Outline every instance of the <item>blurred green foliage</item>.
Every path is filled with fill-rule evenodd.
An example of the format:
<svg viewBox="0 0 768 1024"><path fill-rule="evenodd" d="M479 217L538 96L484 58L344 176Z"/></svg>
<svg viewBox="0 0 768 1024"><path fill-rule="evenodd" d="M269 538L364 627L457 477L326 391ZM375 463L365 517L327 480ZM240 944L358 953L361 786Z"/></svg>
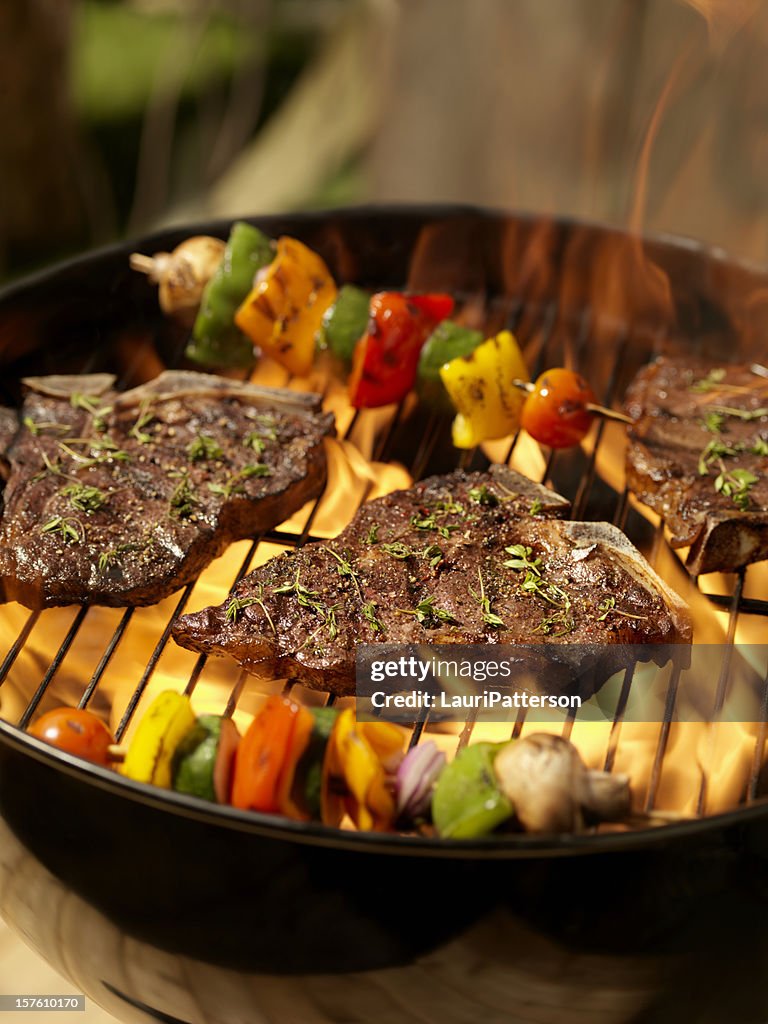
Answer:
<svg viewBox="0 0 768 1024"><path fill-rule="evenodd" d="M263 36L248 35L230 18L216 13L207 19L199 35L189 30L190 19L172 11L146 12L131 6L101 3L96 0L81 0L76 9L71 54L71 83L74 106L80 116L89 121L103 121L135 115L145 108L155 84L168 76L168 60L172 57L174 69L183 66L181 97L186 98L196 95L217 81L227 77L244 61L266 56L274 42Z"/></svg>

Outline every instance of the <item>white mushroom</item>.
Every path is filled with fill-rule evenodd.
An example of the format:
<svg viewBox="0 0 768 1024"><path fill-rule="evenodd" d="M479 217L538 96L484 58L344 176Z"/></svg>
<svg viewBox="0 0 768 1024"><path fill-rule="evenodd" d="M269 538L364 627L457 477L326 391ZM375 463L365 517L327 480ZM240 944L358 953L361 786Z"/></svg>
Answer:
<svg viewBox="0 0 768 1024"><path fill-rule="evenodd" d="M225 243L219 239L209 236L193 236L180 243L171 253L159 252L150 257L140 253L131 253L130 262L132 269L147 274L150 280L159 286L158 298L162 311L191 326L200 304L203 290L218 268L224 255Z"/></svg>
<svg viewBox="0 0 768 1024"><path fill-rule="evenodd" d="M586 820L615 820L627 815L631 807L628 776L588 770L573 744L558 736L540 733L507 744L495 757L494 767L500 787L514 805L516 817L526 831L542 833L581 831Z"/></svg>

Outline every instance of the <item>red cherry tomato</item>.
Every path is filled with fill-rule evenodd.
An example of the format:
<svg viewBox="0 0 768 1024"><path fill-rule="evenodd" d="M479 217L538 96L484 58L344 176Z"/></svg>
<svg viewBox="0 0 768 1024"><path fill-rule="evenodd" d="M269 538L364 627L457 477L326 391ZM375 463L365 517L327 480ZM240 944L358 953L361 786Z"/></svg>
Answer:
<svg viewBox="0 0 768 1024"><path fill-rule="evenodd" d="M594 415L585 407L590 403L595 403L595 396L586 381L576 372L562 368L554 368L540 375L524 403L521 415L521 426L536 440L553 448L566 448L579 443L589 430Z"/></svg>
<svg viewBox="0 0 768 1024"><path fill-rule="evenodd" d="M107 765L109 761L108 749L115 741L107 726L93 713L82 709L61 707L45 713L33 723L29 730L30 734L60 749L101 765Z"/></svg>

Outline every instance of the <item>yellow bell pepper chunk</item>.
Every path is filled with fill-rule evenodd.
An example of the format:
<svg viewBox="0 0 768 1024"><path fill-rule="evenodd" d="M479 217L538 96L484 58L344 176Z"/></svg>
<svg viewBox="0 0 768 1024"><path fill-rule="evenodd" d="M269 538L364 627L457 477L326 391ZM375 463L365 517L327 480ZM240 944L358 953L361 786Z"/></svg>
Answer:
<svg viewBox="0 0 768 1024"><path fill-rule="evenodd" d="M511 331L502 331L494 337L486 340L467 356L458 357L441 367L440 376L457 413L452 426L452 437L454 445L459 448L471 448L483 441L506 436L518 430L525 393L511 382L515 379L529 380L529 374L519 347Z"/></svg>
<svg viewBox="0 0 768 1024"><path fill-rule="evenodd" d="M172 786L172 762L175 751L188 732L194 727L196 719L191 707L189 697L175 691L164 691L156 697L142 718L130 743L122 769L122 774L136 781L151 783L167 788Z"/></svg>
<svg viewBox="0 0 768 1024"><path fill-rule="evenodd" d="M319 255L297 240L289 237L281 237L277 242L276 257L260 275L258 280L235 314L235 323L265 354L273 358L293 374L303 376L310 372L314 355L316 335L321 327L324 314L336 299L337 288L326 265Z"/></svg>
<svg viewBox="0 0 768 1024"><path fill-rule="evenodd" d="M341 803L332 792L331 776L341 777L352 797L350 813L357 827L361 829L382 831L392 827L396 816L395 800L388 785L383 762L402 754L402 732L388 723L357 723L353 709L347 709L338 716L326 755L323 820L330 824L338 824L342 813Z"/></svg>

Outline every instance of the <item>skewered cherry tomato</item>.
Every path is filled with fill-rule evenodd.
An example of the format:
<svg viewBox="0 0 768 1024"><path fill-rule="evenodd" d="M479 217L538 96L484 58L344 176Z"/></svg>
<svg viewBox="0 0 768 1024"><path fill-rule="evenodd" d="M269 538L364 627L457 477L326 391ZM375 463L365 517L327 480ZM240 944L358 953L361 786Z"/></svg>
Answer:
<svg viewBox="0 0 768 1024"><path fill-rule="evenodd" d="M29 730L30 734L60 749L98 764L105 765L109 763L109 748L115 741L106 725L94 714L84 709L61 707L48 712L35 721Z"/></svg>
<svg viewBox="0 0 768 1024"><path fill-rule="evenodd" d="M589 430L594 414L586 406L595 403L595 396L586 381L576 372L562 368L549 369L539 377L524 403L521 415L521 426L536 440L553 448L566 448L579 443Z"/></svg>

